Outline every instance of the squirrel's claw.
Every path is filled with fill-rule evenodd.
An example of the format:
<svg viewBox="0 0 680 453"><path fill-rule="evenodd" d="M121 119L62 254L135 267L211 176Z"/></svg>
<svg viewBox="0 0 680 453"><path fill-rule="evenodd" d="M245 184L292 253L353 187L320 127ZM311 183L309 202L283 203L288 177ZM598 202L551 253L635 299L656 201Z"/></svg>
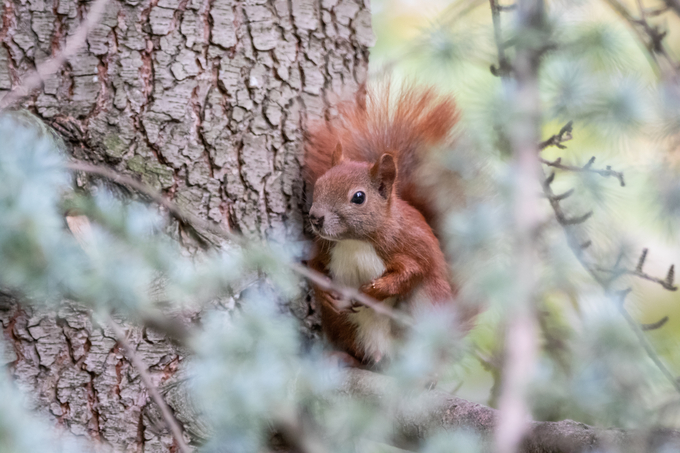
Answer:
<svg viewBox="0 0 680 453"><path fill-rule="evenodd" d="M330 308L337 314L344 313L358 313L357 307L358 308L364 305L353 300L349 302L340 295L335 293L331 292L327 293L328 297L325 301Z"/></svg>
<svg viewBox="0 0 680 453"><path fill-rule="evenodd" d="M343 311L347 313L357 313L359 312L358 308L360 308L364 306L364 305L359 302L355 301L351 301L349 305L347 307L343 308Z"/></svg>

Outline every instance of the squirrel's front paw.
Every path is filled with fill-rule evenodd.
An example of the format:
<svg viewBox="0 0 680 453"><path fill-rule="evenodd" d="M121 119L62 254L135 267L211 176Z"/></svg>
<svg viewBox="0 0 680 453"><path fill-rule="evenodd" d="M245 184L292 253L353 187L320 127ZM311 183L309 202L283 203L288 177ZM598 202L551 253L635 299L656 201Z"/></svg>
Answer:
<svg viewBox="0 0 680 453"><path fill-rule="evenodd" d="M361 303L353 300L348 302L343 302L346 304L345 305L342 309L343 312L348 313L358 313L358 308L365 306Z"/></svg>
<svg viewBox="0 0 680 453"><path fill-rule="evenodd" d="M328 293L328 300L329 304L333 310L337 313L358 313L357 308L358 308L364 305L353 300L348 300L344 298L339 294L331 292L332 293Z"/></svg>
<svg viewBox="0 0 680 453"><path fill-rule="evenodd" d="M380 287L380 282L378 278L369 282L361 286L359 290L368 296L378 301L385 299L386 297Z"/></svg>

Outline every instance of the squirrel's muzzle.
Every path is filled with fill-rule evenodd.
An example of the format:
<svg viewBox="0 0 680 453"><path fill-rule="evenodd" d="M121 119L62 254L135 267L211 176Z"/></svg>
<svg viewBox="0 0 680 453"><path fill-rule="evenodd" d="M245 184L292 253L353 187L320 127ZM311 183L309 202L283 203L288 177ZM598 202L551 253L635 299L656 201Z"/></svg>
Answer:
<svg viewBox="0 0 680 453"><path fill-rule="evenodd" d="M309 215L310 222L313 228L318 231L319 230L323 227L324 220L324 216L322 215L319 216L314 214L311 211Z"/></svg>

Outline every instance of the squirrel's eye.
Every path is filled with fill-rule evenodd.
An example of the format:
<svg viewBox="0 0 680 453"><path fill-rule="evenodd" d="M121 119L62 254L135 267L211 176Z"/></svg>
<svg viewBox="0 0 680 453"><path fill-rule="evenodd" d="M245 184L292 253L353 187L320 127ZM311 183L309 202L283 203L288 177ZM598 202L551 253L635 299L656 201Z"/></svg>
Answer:
<svg viewBox="0 0 680 453"><path fill-rule="evenodd" d="M363 204L365 201L365 197L366 199L365 193L361 191L357 191L353 196L351 200L351 203L358 204Z"/></svg>

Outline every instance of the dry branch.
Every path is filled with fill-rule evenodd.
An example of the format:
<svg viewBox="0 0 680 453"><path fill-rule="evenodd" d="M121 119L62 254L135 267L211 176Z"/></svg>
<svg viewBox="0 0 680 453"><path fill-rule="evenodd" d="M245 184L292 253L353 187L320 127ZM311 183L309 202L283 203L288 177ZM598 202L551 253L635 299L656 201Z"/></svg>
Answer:
<svg viewBox="0 0 680 453"><path fill-rule="evenodd" d="M562 170L573 172L588 172L598 174L603 177L615 177L620 183L621 187L625 187L624 173L612 170L610 166L608 166L604 169L599 169L591 168L595 160L594 155L583 167L561 164L561 158L558 158L554 161L549 161L539 157L540 162L548 166ZM562 145L558 145L562 148L567 148Z"/></svg>
<svg viewBox="0 0 680 453"><path fill-rule="evenodd" d="M621 275L630 275L645 279L656 283L668 290L673 291L678 289L673 285L674 275L674 266L671 266L665 279L660 279L644 273L642 269L647 256L647 249L644 249L639 259L635 270L627 270L620 267L621 255L612 269L606 269L592 263L585 254L585 249L591 245L591 241L582 242L571 227L576 223L581 223L587 219L577 222L567 216L560 204L561 198L552 191L551 184L555 176L554 172L544 180L542 185L545 196L549 201L558 222L564 229L569 245L578 261L597 283L601 286L605 293L618 307L626 321L637 337L641 345L650 358L675 389L680 393L680 384L660 358L643 332L644 328L631 317L624 305L625 299L631 290L617 291L613 290L611 284ZM594 161L593 157L585 167L578 167L582 171L591 171L590 166ZM604 272L612 274L609 278L604 278L600 275ZM623 175L619 179L623 186ZM582 216L579 220L586 216Z"/></svg>
<svg viewBox="0 0 680 453"><path fill-rule="evenodd" d="M668 291L677 291L678 287L674 285L674 273L675 275L674 265L671 265L664 279L658 278L644 272L643 267L648 253L648 249L644 248L638 260L638 264L634 270L626 269L620 267L620 258L612 269L595 266L595 270L612 274L609 283L611 283L623 275L629 275L656 283Z"/></svg>
<svg viewBox="0 0 680 453"><path fill-rule="evenodd" d="M561 149L566 149L566 146L562 145L562 143L570 140L574 137L572 136L573 126L573 121L569 121L560 131L544 141L539 144L539 150L543 150L551 146L555 146Z"/></svg>
<svg viewBox="0 0 680 453"><path fill-rule="evenodd" d="M645 11L640 0L638 0L638 8L639 18L634 16L623 3L618 0L605 0L615 12L621 16L629 25L638 38L647 48L650 59L654 62L655 68L665 79L672 80L679 75L680 68L677 61L671 54L665 42L666 32L661 30L658 26L651 25L648 21L649 13ZM675 11L680 15L680 2L677 0L666 0L666 5Z"/></svg>

